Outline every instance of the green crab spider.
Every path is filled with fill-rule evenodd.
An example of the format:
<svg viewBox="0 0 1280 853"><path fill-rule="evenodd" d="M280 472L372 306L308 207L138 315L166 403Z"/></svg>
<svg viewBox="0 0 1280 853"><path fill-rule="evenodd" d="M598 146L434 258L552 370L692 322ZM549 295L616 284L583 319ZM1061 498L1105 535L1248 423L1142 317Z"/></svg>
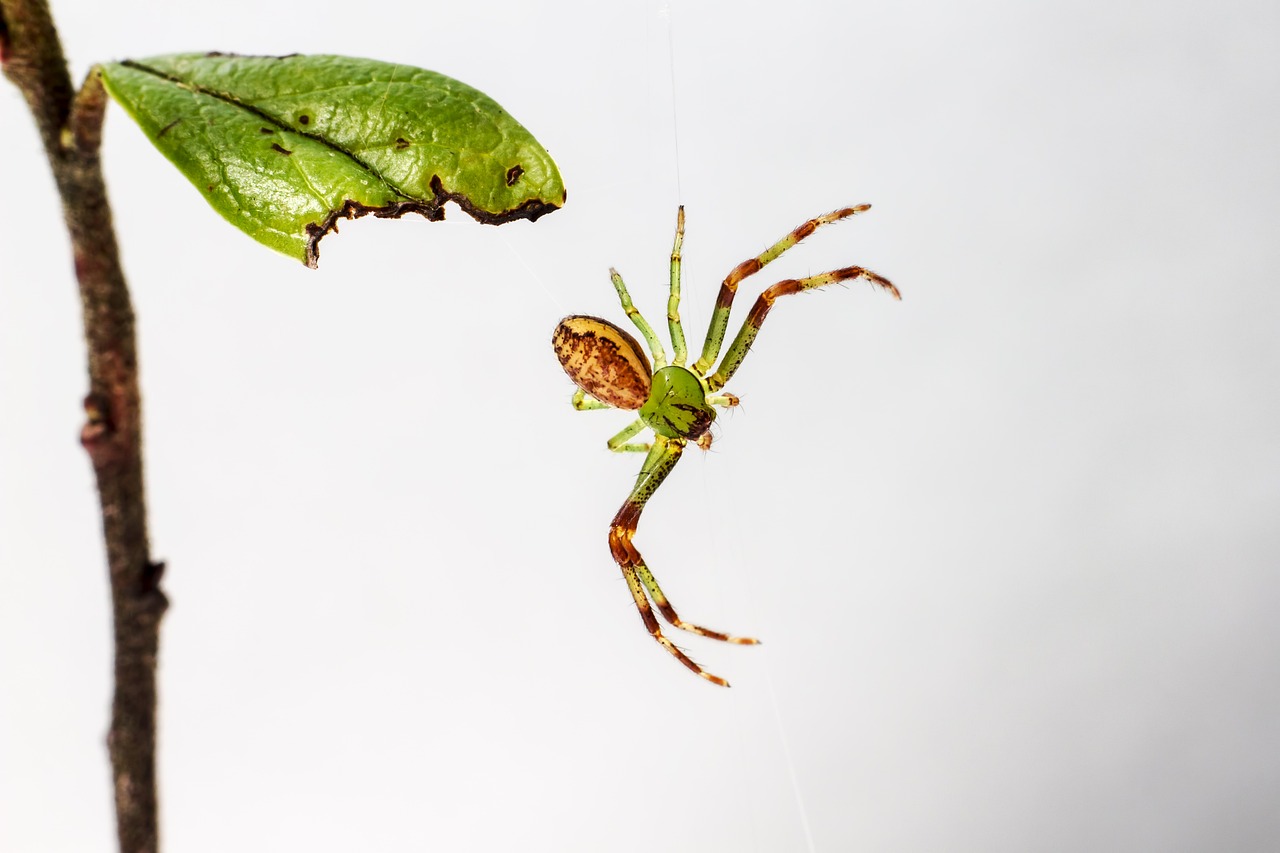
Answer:
<svg viewBox="0 0 1280 853"><path fill-rule="evenodd" d="M612 556L620 568L648 633L687 668L710 682L727 687L729 682L704 670L664 635L653 609L675 628L730 643L752 645L760 641L701 627L681 620L632 541L644 506L675 467L690 440L707 450L711 443L710 428L716 417L715 407L729 408L739 404L737 396L721 391L741 365L776 299L849 279L864 279L901 299L898 289L884 277L856 265L805 278L781 280L761 293L715 371L710 368L720 354L738 285L822 226L868 210L868 204L840 209L805 222L760 254L735 266L721 285L700 357L687 368L688 352L679 314L681 283L681 255L685 221L683 205L679 209L671 258L667 317L673 351L670 363L654 330L635 307L621 276L612 268L609 273L624 310L648 344L652 366L637 340L617 325L598 317L575 315L562 319L551 339L560 364L577 387L571 402L576 410L620 409L638 412L638 417L607 441L610 451L647 453L633 488L611 523L608 540ZM632 441L647 428L654 434L650 442Z"/></svg>

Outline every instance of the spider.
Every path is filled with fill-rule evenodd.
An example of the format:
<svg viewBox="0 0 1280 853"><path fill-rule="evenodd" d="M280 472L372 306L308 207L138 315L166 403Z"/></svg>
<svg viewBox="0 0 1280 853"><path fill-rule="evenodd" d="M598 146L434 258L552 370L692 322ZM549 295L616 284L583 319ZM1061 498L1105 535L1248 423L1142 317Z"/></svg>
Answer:
<svg viewBox="0 0 1280 853"><path fill-rule="evenodd" d="M710 370L721 351L737 286L822 226L868 210L868 204L840 209L805 222L760 254L735 266L721 285L700 357L688 368L686 342L678 310L681 290L681 252L685 227L684 207L679 207L674 243L670 258L670 283L667 316L673 350L671 362L653 329L634 306L623 279L614 268L609 273L624 310L648 344L653 366L635 338L619 326L598 317L579 315L565 317L556 328L551 341L561 365L577 387L571 402L578 411L614 408L638 412L638 417L606 442L613 452L643 452L647 454L632 490L612 521L608 538L611 554L620 568L648 633L687 668L710 682L727 687L729 682L704 670L663 634L653 608L673 627L729 643L751 645L760 641L701 627L681 620L632 541L643 508L679 461L690 440L707 450L711 443L710 428L718 407L728 408L739 405L739 398L722 390L741 365L776 299L849 279L863 279L888 291L896 300L901 298L896 286L880 275L855 265L804 278L783 280L762 291L716 370ZM631 441L646 428L653 432L652 442Z"/></svg>

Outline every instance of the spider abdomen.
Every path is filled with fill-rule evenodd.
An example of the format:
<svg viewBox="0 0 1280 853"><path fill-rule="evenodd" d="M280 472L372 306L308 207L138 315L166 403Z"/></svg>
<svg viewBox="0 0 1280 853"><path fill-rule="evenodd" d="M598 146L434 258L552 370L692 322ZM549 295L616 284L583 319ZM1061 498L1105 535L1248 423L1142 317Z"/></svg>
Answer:
<svg viewBox="0 0 1280 853"><path fill-rule="evenodd" d="M649 361L639 344L630 334L616 325L600 318L583 315L575 315L563 319L554 330L552 344L565 372L577 386L598 400L620 409L639 410L649 398L652 382L652 369Z"/></svg>

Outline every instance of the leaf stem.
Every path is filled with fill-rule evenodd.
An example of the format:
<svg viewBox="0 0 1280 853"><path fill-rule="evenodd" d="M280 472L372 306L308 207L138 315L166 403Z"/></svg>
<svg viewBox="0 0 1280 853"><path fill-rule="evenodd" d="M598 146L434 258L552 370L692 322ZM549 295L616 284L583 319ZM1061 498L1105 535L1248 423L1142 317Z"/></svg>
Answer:
<svg viewBox="0 0 1280 853"><path fill-rule="evenodd" d="M155 770L156 668L159 624L168 602L158 586L164 566L150 562L147 534L141 447L141 416L133 310L120 263L99 156L102 119L106 96L95 68L79 92L74 91L47 0L0 0L0 60L5 74L24 95L40 133L62 202L81 296L88 360L89 392L85 399L87 419L80 438L94 468L99 493L113 604L115 655L115 689L108 745L114 780L118 834L121 853L156 853L158 846Z"/></svg>

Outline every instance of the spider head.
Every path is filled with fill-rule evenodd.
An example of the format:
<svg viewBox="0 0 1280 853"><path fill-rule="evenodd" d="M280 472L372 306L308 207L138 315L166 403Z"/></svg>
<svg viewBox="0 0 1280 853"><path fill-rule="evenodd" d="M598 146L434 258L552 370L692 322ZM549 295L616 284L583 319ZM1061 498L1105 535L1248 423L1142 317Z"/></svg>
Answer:
<svg viewBox="0 0 1280 853"><path fill-rule="evenodd" d="M647 400L638 412L641 420L656 433L667 438L698 440L707 433L716 416L715 410L706 401L706 391L701 381L692 371L680 366L668 366L660 369L653 374L650 392Z"/></svg>

